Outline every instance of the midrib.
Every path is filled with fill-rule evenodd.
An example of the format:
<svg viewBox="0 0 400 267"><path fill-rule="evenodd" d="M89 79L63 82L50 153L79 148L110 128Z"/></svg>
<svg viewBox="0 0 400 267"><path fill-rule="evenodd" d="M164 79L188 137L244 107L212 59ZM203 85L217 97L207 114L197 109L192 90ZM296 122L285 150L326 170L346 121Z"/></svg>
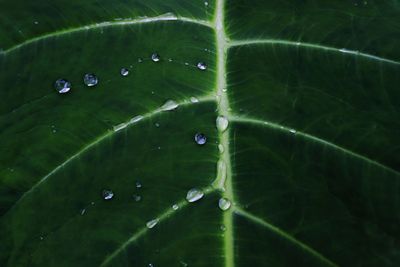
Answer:
<svg viewBox="0 0 400 267"><path fill-rule="evenodd" d="M214 22L214 28L216 36L217 60L217 86L216 90L217 98L218 115L229 118L229 99L226 91L227 87L226 74L226 62L228 45L224 22L224 0L217 0ZM217 182L217 184L222 185L223 196L234 203L234 197L232 183L232 171L230 158L229 137L229 126L228 129L223 132L219 132L219 143L223 146L224 150L220 155L220 160L225 164L226 168L218 168L217 179L223 179L223 184ZM234 267L234 250L233 217L232 208L223 212L223 223L226 230L225 230L223 238L225 262L225 267ZM226 174L219 173L225 169L226 170Z"/></svg>

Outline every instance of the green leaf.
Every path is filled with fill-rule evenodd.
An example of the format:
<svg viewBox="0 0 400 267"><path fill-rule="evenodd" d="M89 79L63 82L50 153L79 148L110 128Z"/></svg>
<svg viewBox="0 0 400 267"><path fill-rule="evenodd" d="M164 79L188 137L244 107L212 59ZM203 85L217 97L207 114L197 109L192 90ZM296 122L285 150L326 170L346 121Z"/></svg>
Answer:
<svg viewBox="0 0 400 267"><path fill-rule="evenodd" d="M0 26L0 266L364 266L398 266L400 262L400 54L400 3L396 0L373 1L217 0L213 1L153 0L39 1L1 0ZM67 79L73 85L68 93L60 94L53 88L56 79ZM88 87L83 84L83 75L94 73L100 79L96 86ZM201 133L206 137L206 144L197 144L195 137ZM129 70L127 77L120 74L122 67ZM151 60L155 53L161 57L159 61Z"/></svg>

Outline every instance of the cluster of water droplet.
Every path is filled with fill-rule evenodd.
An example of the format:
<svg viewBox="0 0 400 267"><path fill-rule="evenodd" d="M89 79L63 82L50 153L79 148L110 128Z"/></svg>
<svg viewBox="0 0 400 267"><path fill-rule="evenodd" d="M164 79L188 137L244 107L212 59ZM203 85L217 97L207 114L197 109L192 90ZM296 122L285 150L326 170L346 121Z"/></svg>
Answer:
<svg viewBox="0 0 400 267"><path fill-rule="evenodd" d="M54 82L54 87L58 93L63 94L68 93L71 89L71 82L66 79L62 78L59 79ZM95 74L91 73L86 73L83 78L83 81L85 85L89 87L93 87L97 85L99 81L98 77ZM150 57L152 62L160 62L161 58L159 54L155 52ZM120 69L120 75L124 77L128 76L129 74L129 69L125 67L124 67ZM202 71L204 71L207 69L207 65L203 62L198 62L197 64L197 68ZM142 63L143 59L142 58L138 58L138 63ZM168 59L169 63L170 62L174 61L172 59ZM185 65L189 65L189 63L185 63Z"/></svg>

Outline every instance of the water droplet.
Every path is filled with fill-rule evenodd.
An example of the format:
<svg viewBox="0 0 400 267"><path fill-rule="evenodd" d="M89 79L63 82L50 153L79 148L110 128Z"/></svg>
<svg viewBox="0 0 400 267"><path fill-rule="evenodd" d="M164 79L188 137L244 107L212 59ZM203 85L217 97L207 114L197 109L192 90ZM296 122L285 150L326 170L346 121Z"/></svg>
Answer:
<svg viewBox="0 0 400 267"><path fill-rule="evenodd" d="M136 188L141 188L142 186L142 185L140 181L136 181Z"/></svg>
<svg viewBox="0 0 400 267"><path fill-rule="evenodd" d="M172 58L168 58L168 62L172 62L174 60Z"/></svg>
<svg viewBox="0 0 400 267"><path fill-rule="evenodd" d="M125 123L121 123L121 124L114 126L113 127L114 132L120 131L121 130L125 128L126 128L127 125Z"/></svg>
<svg viewBox="0 0 400 267"><path fill-rule="evenodd" d="M224 146L221 144L219 144L218 147L220 154L224 153Z"/></svg>
<svg viewBox="0 0 400 267"><path fill-rule="evenodd" d="M187 62L184 63L185 66L189 66L189 63Z"/></svg>
<svg viewBox="0 0 400 267"><path fill-rule="evenodd" d="M71 84L68 80L64 79L58 79L54 84L55 89L61 94L69 92L71 88Z"/></svg>
<svg viewBox="0 0 400 267"><path fill-rule="evenodd" d="M89 87L92 87L98 84L98 79L96 75L94 74L89 73L84 75L84 84Z"/></svg>
<svg viewBox="0 0 400 267"><path fill-rule="evenodd" d="M224 211L228 210L231 206L231 201L226 198L220 198L218 204L220 209Z"/></svg>
<svg viewBox="0 0 400 267"><path fill-rule="evenodd" d="M195 97L191 97L190 100L191 103L198 103L199 101L199 99Z"/></svg>
<svg viewBox="0 0 400 267"><path fill-rule="evenodd" d="M154 62L159 62L160 61L160 57L159 54L155 53L154 52L151 56L151 60Z"/></svg>
<svg viewBox="0 0 400 267"><path fill-rule="evenodd" d="M205 135L201 133L196 133L195 138L194 138L196 143L199 145L204 145L206 143L207 139Z"/></svg>
<svg viewBox="0 0 400 267"><path fill-rule="evenodd" d="M178 210L179 207L178 204L174 204L172 207L173 210Z"/></svg>
<svg viewBox="0 0 400 267"><path fill-rule="evenodd" d="M290 129L289 131L294 134L296 134L298 132L294 129Z"/></svg>
<svg viewBox="0 0 400 267"><path fill-rule="evenodd" d="M102 193L103 199L108 200L112 199L114 195L114 193L110 190L103 190Z"/></svg>
<svg viewBox="0 0 400 267"><path fill-rule="evenodd" d="M167 100L161 108L162 111L170 111L175 110L179 106L175 101L171 100Z"/></svg>
<svg viewBox="0 0 400 267"><path fill-rule="evenodd" d="M220 228L221 231L225 232L226 230L226 229L225 225L221 225Z"/></svg>
<svg viewBox="0 0 400 267"><path fill-rule="evenodd" d="M44 237L42 236L40 236L40 240L44 240Z"/></svg>
<svg viewBox="0 0 400 267"><path fill-rule="evenodd" d="M204 3L206 7L209 5L209 4L206 0Z"/></svg>
<svg viewBox="0 0 400 267"><path fill-rule="evenodd" d="M199 62L197 65L197 67L198 69L203 71L207 69L207 65L203 62Z"/></svg>
<svg viewBox="0 0 400 267"><path fill-rule="evenodd" d="M228 127L229 122L227 118L223 116L218 116L216 120L216 124L217 128L220 132L224 132Z"/></svg>
<svg viewBox="0 0 400 267"><path fill-rule="evenodd" d="M139 115L134 117L130 120L130 123L134 123L138 122L143 119L143 116Z"/></svg>
<svg viewBox="0 0 400 267"><path fill-rule="evenodd" d="M153 267L155 266L151 263L147 265L149 266L147 267Z"/></svg>
<svg viewBox="0 0 400 267"><path fill-rule="evenodd" d="M140 195L134 194L133 197L136 202L139 202L142 198Z"/></svg>
<svg viewBox="0 0 400 267"><path fill-rule="evenodd" d="M204 193L200 190L196 188L193 188L189 190L186 197L186 200L191 203L194 202L198 201L200 199L204 196Z"/></svg>
<svg viewBox="0 0 400 267"><path fill-rule="evenodd" d="M81 210L80 214L83 215L85 214L86 210L85 208Z"/></svg>
<svg viewBox="0 0 400 267"><path fill-rule="evenodd" d="M183 261L180 261L181 265L181 266L186 267L189 265L185 262Z"/></svg>
<svg viewBox="0 0 400 267"><path fill-rule="evenodd" d="M143 59L142 58L138 58L137 62L138 60L138 63L142 63L143 61Z"/></svg>
<svg viewBox="0 0 400 267"><path fill-rule="evenodd" d="M157 128L161 126L160 125L159 123L155 123L155 125Z"/></svg>
<svg viewBox="0 0 400 267"><path fill-rule="evenodd" d="M129 74L129 70L127 68L123 68L120 70L120 74L125 77L126 76Z"/></svg>
<svg viewBox="0 0 400 267"><path fill-rule="evenodd" d="M155 219L148 221L146 224L147 228L151 229L156 226L156 225L159 221L159 219Z"/></svg>

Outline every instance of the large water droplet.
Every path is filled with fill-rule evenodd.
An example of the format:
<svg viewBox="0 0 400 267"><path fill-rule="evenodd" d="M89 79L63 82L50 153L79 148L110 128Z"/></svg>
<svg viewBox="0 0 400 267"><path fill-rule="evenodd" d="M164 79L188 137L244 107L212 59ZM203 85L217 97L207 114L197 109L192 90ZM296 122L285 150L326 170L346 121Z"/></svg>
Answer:
<svg viewBox="0 0 400 267"><path fill-rule="evenodd" d="M171 100L167 100L161 108L162 111L170 111L175 110L179 106L175 101Z"/></svg>
<svg viewBox="0 0 400 267"><path fill-rule="evenodd" d="M114 193L110 190L103 190L102 193L103 199L108 200L112 199L114 195Z"/></svg>
<svg viewBox="0 0 400 267"><path fill-rule="evenodd" d="M156 225L159 221L159 219L154 219L152 220L151 220L146 223L146 227L150 229L156 226Z"/></svg>
<svg viewBox="0 0 400 267"><path fill-rule="evenodd" d="M160 55L156 53L153 53L151 56L151 60L154 62L159 62L160 60Z"/></svg>
<svg viewBox="0 0 400 267"><path fill-rule="evenodd" d="M172 207L173 210L178 210L179 206L178 204L174 204Z"/></svg>
<svg viewBox="0 0 400 267"><path fill-rule="evenodd" d="M217 128L220 132L224 132L228 127L229 122L227 118L224 116L218 116L216 120L216 124Z"/></svg>
<svg viewBox="0 0 400 267"><path fill-rule="evenodd" d="M187 194L186 199L189 202L195 202L202 198L204 195L204 194L201 190L196 188L193 188L189 190Z"/></svg>
<svg viewBox="0 0 400 267"><path fill-rule="evenodd" d="M220 209L224 211L228 210L231 206L231 201L226 198L220 198L218 204Z"/></svg>
<svg viewBox="0 0 400 267"><path fill-rule="evenodd" d="M57 91L57 92L61 94L69 92L71 88L71 84L68 80L64 79L59 79L55 81L54 86L54 87Z"/></svg>
<svg viewBox="0 0 400 267"><path fill-rule="evenodd" d="M126 76L129 74L129 70L127 68L123 68L120 70L120 74L125 77Z"/></svg>
<svg viewBox="0 0 400 267"><path fill-rule="evenodd" d="M91 73L89 73L84 75L84 84L89 87L92 87L98 84L98 79L96 75Z"/></svg>
<svg viewBox="0 0 400 267"><path fill-rule="evenodd" d="M207 69L207 65L203 62L199 62L197 65L197 67L198 69L203 71Z"/></svg>
<svg viewBox="0 0 400 267"><path fill-rule="evenodd" d="M206 143L207 139L205 135L201 133L196 133L195 138L194 138L196 143L199 145L204 145Z"/></svg>

